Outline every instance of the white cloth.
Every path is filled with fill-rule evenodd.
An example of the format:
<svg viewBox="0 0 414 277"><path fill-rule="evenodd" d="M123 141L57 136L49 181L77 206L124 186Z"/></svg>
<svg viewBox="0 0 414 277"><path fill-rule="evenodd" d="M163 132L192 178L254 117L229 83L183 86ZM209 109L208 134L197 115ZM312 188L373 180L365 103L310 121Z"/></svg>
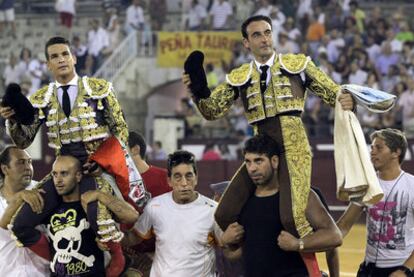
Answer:
<svg viewBox="0 0 414 277"><path fill-rule="evenodd" d="M336 100L335 110L334 131L334 145L335 149L334 153L337 182L337 196L339 200L348 201L354 198L358 199L362 197L362 202L372 204L376 203L382 198L383 193L378 181L375 171L372 164L363 132L355 114L351 111L344 111L341 106L338 100ZM339 98L340 93L337 94Z"/></svg>
<svg viewBox="0 0 414 277"><path fill-rule="evenodd" d="M367 239L366 256L365 260L368 262L376 262L378 268L401 266L414 250L414 176L406 172L402 172L395 180L387 181L379 179L380 184L384 192L384 196L378 204L368 208L367 217L367 226L368 234Z"/></svg>
<svg viewBox="0 0 414 277"><path fill-rule="evenodd" d="M156 248L150 276L155 277L163 276L176 277L190 276L205 277L215 276L215 252L211 242L210 238L220 236L220 230L214 220L214 214L217 204L216 202L206 197L199 194L196 200L187 204L177 204L172 197L172 191L154 198L149 202L145 208L144 212L139 218L135 226L136 230L144 236L151 232L151 228L156 238Z"/></svg>
<svg viewBox="0 0 414 277"><path fill-rule="evenodd" d="M40 277L49 276L49 263L45 260L34 253L30 249L26 248L17 247L15 241L11 237L10 231L0 228L0 275L3 277ZM2 217L8 205L5 199L0 195L0 217Z"/></svg>

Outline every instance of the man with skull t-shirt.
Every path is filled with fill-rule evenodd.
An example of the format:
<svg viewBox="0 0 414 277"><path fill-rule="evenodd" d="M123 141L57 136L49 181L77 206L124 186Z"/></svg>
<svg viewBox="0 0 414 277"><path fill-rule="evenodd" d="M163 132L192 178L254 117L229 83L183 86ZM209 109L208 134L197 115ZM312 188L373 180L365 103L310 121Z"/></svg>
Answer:
<svg viewBox="0 0 414 277"><path fill-rule="evenodd" d="M103 260L103 253L98 247L95 241L95 235L88 222L80 201L74 202L63 202L49 218L44 224L47 226L48 237L50 238L50 245L53 246L51 250L52 255L50 267L54 276L105 276L105 272Z"/></svg>

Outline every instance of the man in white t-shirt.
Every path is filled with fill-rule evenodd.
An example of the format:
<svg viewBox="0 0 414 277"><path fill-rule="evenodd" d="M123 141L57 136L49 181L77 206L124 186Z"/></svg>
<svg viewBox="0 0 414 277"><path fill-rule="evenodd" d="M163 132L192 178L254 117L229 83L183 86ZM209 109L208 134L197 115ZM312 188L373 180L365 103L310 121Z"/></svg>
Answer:
<svg viewBox="0 0 414 277"><path fill-rule="evenodd" d="M214 213L217 203L193 190L197 184L197 171L194 154L186 151L177 151L168 156L168 182L174 190L154 198L149 202L135 225L135 230L141 238L149 238L153 233L156 238L156 248L150 276L167 276L171 277L178 276L186 276L211 277L215 276L215 255L214 246L218 241L221 231L214 220Z"/></svg>
<svg viewBox="0 0 414 277"><path fill-rule="evenodd" d="M18 248L14 239L12 239L11 234L7 229L7 224L23 201L28 202L34 211L41 211L43 207L43 199L38 190L28 190L31 186L33 173L32 161L28 153L24 150L19 149L15 146L7 146L0 155L0 173L2 180L0 187L0 268L1 276L38 277L49 275L48 261L44 260L27 248Z"/></svg>
<svg viewBox="0 0 414 277"><path fill-rule="evenodd" d="M407 150L407 141L403 133L399 130L387 128L373 132L371 136L371 160L374 167L377 171L380 184L384 192L384 197L380 202L372 206L366 207L367 215L367 242L365 258L359 269L357 276L362 277L368 276L377 277L386 277L411 276L414 265L414 176L402 170L401 166ZM343 216L338 220L338 226L345 237L364 209L364 206L358 203L351 202Z"/></svg>

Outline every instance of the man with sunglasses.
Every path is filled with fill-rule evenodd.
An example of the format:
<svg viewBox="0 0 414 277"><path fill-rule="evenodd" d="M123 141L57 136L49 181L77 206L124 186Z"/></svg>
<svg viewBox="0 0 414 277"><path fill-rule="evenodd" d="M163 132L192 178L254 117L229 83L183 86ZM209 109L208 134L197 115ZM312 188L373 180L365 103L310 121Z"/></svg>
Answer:
<svg viewBox="0 0 414 277"><path fill-rule="evenodd" d="M167 168L169 185L172 187L172 191L154 198L146 206L144 212L139 218L135 226L135 233L141 238L149 238L154 234L156 238L156 248L150 276L215 276L215 257L214 246L222 232L214 221L214 213L217 203L195 191L197 183L197 169L194 154L181 150L169 155Z"/></svg>

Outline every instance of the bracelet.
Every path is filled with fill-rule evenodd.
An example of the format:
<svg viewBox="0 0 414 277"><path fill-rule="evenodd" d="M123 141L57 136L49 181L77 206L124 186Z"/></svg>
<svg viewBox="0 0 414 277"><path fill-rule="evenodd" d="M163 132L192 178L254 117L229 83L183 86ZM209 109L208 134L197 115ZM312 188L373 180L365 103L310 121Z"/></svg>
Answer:
<svg viewBox="0 0 414 277"><path fill-rule="evenodd" d="M410 276L412 274L412 270L406 266L402 265L400 267L399 265L396 269L405 272L403 273L407 275L405 276Z"/></svg>
<svg viewBox="0 0 414 277"><path fill-rule="evenodd" d="M301 239L299 239L299 251L303 251L304 249L304 241Z"/></svg>

